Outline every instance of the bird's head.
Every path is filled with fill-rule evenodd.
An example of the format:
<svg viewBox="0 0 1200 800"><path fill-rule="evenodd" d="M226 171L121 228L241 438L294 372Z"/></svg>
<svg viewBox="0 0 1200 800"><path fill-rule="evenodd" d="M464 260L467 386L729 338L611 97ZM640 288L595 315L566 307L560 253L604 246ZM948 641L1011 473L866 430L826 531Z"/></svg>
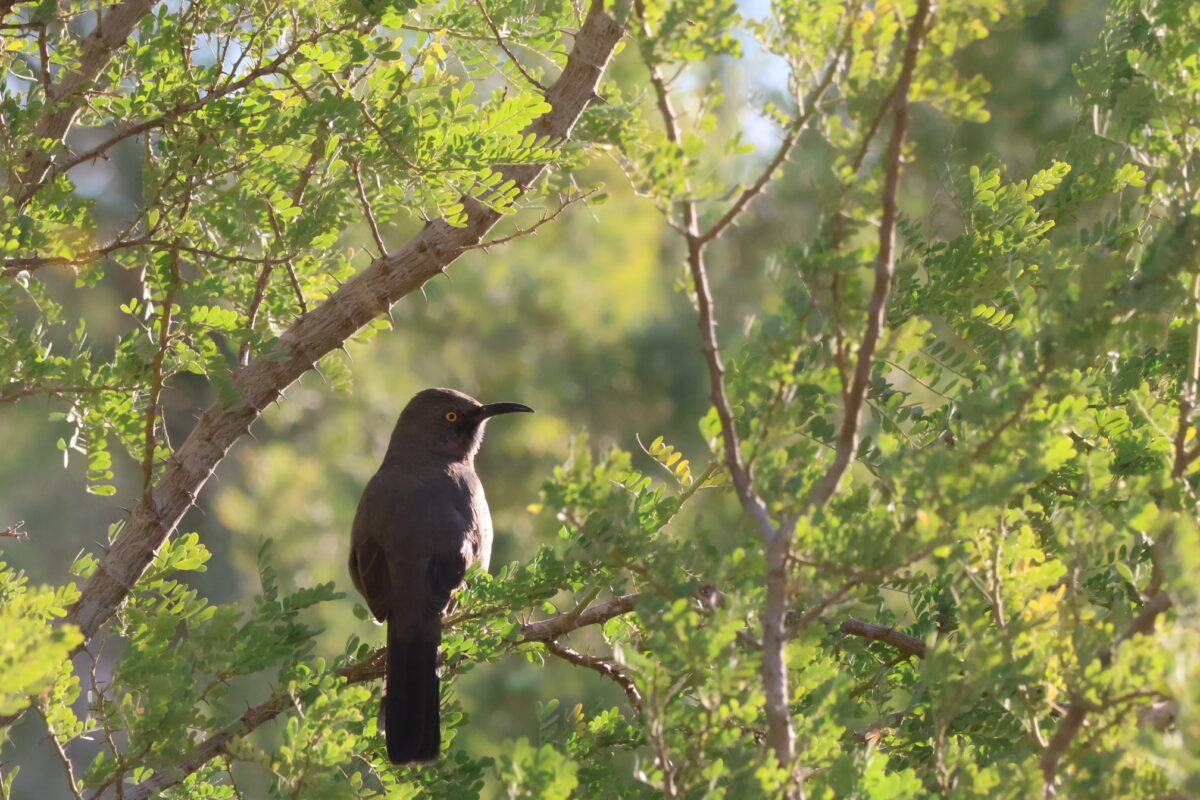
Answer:
<svg viewBox="0 0 1200 800"><path fill-rule="evenodd" d="M392 437L392 447L400 447L411 451L416 450L453 460L469 460L479 450L486 421L497 415L516 412L532 413L533 409L519 403L507 402L484 404L459 391L443 388L432 388L420 391L412 398L402 412Z"/></svg>

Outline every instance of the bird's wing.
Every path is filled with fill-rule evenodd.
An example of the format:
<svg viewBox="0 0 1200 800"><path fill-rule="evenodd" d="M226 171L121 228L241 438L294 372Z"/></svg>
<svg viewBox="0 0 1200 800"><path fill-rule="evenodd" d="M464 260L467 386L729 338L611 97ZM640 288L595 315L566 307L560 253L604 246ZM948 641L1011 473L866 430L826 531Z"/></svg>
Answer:
<svg viewBox="0 0 1200 800"><path fill-rule="evenodd" d="M354 584L367 603L373 615L381 622L387 618L390 605L390 582L386 554L375 533L379 525L379 506L369 498L379 495L378 489L372 493L369 483L358 508L352 528L349 562L349 571Z"/></svg>
<svg viewBox="0 0 1200 800"><path fill-rule="evenodd" d="M454 591L458 588L469 565L480 559L479 544L482 524L486 525L490 545L490 519L480 519L472 492L457 475L435 474L419 481L403 474L381 471L369 482L360 501L351 536L350 573L377 619L384 620L394 611L403 611L413 625L440 618Z"/></svg>

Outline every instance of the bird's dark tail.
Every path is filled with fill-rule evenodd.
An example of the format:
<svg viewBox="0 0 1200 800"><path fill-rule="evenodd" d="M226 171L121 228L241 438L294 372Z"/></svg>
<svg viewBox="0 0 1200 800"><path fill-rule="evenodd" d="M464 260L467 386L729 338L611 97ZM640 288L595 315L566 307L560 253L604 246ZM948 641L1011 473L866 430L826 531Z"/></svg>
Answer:
<svg viewBox="0 0 1200 800"><path fill-rule="evenodd" d="M402 638L393 632L393 626L389 624L387 678L383 703L383 712L386 743L389 760L395 764L427 762L435 760L440 754L440 701L437 668L438 641L434 637Z"/></svg>

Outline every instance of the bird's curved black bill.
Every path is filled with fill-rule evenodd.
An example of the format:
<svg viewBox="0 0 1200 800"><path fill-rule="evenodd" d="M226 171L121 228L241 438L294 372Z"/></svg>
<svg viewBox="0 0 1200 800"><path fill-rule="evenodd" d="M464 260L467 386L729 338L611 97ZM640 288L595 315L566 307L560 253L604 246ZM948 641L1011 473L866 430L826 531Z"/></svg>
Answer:
<svg viewBox="0 0 1200 800"><path fill-rule="evenodd" d="M478 409L477 414L479 419L485 419L502 414L521 412L528 413L534 413L533 409L523 404L510 402L500 402L496 403L485 404Z"/></svg>

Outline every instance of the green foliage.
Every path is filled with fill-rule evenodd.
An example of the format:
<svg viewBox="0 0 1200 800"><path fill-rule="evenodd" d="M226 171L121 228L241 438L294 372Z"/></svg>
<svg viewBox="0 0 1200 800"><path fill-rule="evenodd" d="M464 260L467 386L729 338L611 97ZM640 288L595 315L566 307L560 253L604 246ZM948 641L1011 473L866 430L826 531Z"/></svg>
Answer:
<svg viewBox="0 0 1200 800"><path fill-rule="evenodd" d="M435 216L461 227L473 202L511 217L602 179L619 200L478 257L485 265L356 333L354 343L315 362L325 386L301 382L267 415L261 442L243 445L210 508L234 538L171 535L87 648L95 668L68 658L84 637L59 621L80 595L74 585L31 587L23 573L0 563L0 717L35 707L53 745L69 745L79 789L102 798L157 785L167 797L873 798L1182 797L1200 793L1200 631L1196 624L1200 267L1197 238L1200 9L1183 0L1110 0L1104 27L1075 65L1069 122L1022 136L1023 160L970 149L964 130L1014 131L1017 109L993 101L1003 69L973 74L998 37L1019 41L1025 61L1063 53L1034 41L1027 0L942 0L914 63L910 136L894 166L885 151L917 0L781 0L759 16L734 1L640 2L616 7L630 39L568 144L528 135L583 11L567 3L255 2L157 6L109 61L78 115L133 185L131 208L118 211L88 189L94 142L43 140L40 127L56 102L43 83L80 63L83 4L18 4L4 33L0 221L0 403L48 396L58 450L91 494L140 496L178 462L168 433L205 398L235 408L234 374L251 357L276 358L282 332L364 266L374 247L401 241ZM435 768L387 765L378 724L380 634L344 594L345 526L403 392L430 375L558 400L516 439L489 439L503 455L486 474L501 542L491 575L475 567L448 612L441 649L444 753ZM894 271L873 357L863 360L863 409L848 469L827 504L811 501L843 442L844 413L868 333L885 217L884 175L903 165ZM769 580L783 580L787 708L798 758L781 765L769 746L764 620ZM704 300L690 271L670 298L664 270L705 232L725 369L705 375L690 314ZM775 565L733 490L723 426L729 422L766 513L791 544L788 561ZM546 163L558 171L522 198L502 169ZM714 373L729 393L732 420L699 404ZM257 588L225 583L227 561L258 578ZM925 143L949 128L964 139L933 155ZM70 569L85 581L101 563L88 551ZM590 414L620 437L576 433ZM780 134L797 147L771 163ZM4 797L29 777L0 776ZM852 619L890 634L855 636Z"/></svg>
<svg viewBox="0 0 1200 800"><path fill-rule="evenodd" d="M56 683L68 655L83 639L74 626L50 626L51 621L64 615L66 607L77 599L78 592L73 583L56 590L52 587L30 587L25 576L0 561L0 626L5 632L4 646L0 648L0 667L5 677L0 694L0 715L14 714L28 706L31 697L40 694Z"/></svg>

